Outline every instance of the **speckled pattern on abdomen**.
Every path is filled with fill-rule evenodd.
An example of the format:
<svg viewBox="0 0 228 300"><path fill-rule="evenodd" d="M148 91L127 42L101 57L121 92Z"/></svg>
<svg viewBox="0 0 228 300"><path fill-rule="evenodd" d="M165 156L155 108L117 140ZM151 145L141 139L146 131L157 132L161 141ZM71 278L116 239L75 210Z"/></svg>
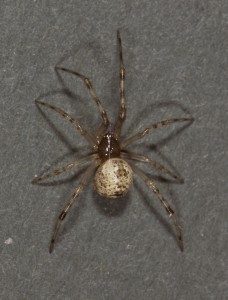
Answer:
<svg viewBox="0 0 228 300"><path fill-rule="evenodd" d="M113 158L104 162L98 169L94 179L96 191L102 196L109 198L115 198L123 196L127 193L132 183L132 170L127 162L119 158Z"/></svg>

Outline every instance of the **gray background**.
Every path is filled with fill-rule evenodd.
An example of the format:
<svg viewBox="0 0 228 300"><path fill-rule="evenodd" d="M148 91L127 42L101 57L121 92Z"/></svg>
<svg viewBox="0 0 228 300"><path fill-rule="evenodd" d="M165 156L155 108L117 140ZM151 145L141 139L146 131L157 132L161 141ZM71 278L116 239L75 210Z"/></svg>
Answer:
<svg viewBox="0 0 228 300"><path fill-rule="evenodd" d="M227 165L228 59L227 55L228 43L228 12L227 1L211 0L130 1L1 1L0 18L0 77L1 83L0 104L1 176L0 213L1 238L0 243L0 299L192 299L228 299L227 278ZM47 186L32 186L30 182L33 177L88 153L88 146L71 125L48 109L38 110L33 101L38 98L61 107L70 113L88 129L93 130L100 123L100 117L94 104L80 80L68 74L58 77L54 70L56 64L72 68L90 77L99 95L113 120L118 112L118 51L116 37L117 28L121 29L127 75L126 79L127 117L123 132L125 137L159 120L191 114L196 120L189 126L179 124L158 130L128 149L147 154L165 164L185 178L185 184L179 185L156 177L157 173L145 166L141 165L152 178L156 178L159 187L175 210L183 230L185 249L184 253L179 252L172 224L157 199L137 177L128 196L116 202L103 200L95 194L92 181L80 197L65 221L52 256L48 252L48 246L56 218L68 200L82 173L84 168L53 178ZM12 238L13 243L7 244L8 238Z"/></svg>

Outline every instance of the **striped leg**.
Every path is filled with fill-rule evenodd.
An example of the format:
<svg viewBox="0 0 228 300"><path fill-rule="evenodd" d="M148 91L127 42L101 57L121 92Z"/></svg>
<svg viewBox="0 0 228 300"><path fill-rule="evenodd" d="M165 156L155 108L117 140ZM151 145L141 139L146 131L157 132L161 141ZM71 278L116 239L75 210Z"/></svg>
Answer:
<svg viewBox="0 0 228 300"><path fill-rule="evenodd" d="M94 100L96 104L99 109L101 116L103 120L102 129L99 130L104 131L106 130L109 124L109 119L106 111L105 110L98 97L96 94L94 87L93 87L90 79L81 74L77 72L66 68L61 67L57 67L54 69L59 70L61 70L74 75L78 77L82 80L89 91L90 94Z"/></svg>
<svg viewBox="0 0 228 300"><path fill-rule="evenodd" d="M149 127L144 129L143 131L139 132L131 137L125 140L121 143L121 147L122 149L129 145L130 144L140 139L146 135L150 133L154 130L158 128L161 128L165 126L170 125L177 122L191 122L195 119L191 118L177 118L173 119L169 119L161 121L157 123L153 124Z"/></svg>
<svg viewBox="0 0 228 300"><path fill-rule="evenodd" d="M182 252L184 250L183 243L183 241L181 229L178 223L173 210L168 204L157 187L153 181L149 179L149 178L142 170L137 167L133 165L132 164L132 169L142 178L149 188L149 189L153 191L153 192L158 198L166 210L168 214L172 219L175 226L177 238L178 240L179 246Z"/></svg>
<svg viewBox="0 0 228 300"><path fill-rule="evenodd" d="M61 116L67 120L75 126L75 127L81 134L86 139L93 149L97 149L97 144L95 138L88 132L83 128L82 128L80 124L67 113L61 109L59 108L44 102L36 100L36 103L41 104L39 105L45 106L57 112Z"/></svg>
<svg viewBox="0 0 228 300"><path fill-rule="evenodd" d="M117 36L119 47L119 51L120 67L119 71L120 81L120 107L119 116L115 125L115 129L114 130L115 136L119 139L121 132L122 125L126 117L126 113L125 94L125 69L123 59L123 54L121 36L119 30L117 32Z"/></svg>
<svg viewBox="0 0 228 300"><path fill-rule="evenodd" d="M70 163L60 168L54 170L49 173L43 175L39 177L35 178L32 180L32 184L38 184L42 181L54 176L56 176L72 168L80 165L98 157L97 154L91 154L93 155L89 155L83 158Z"/></svg>
<svg viewBox="0 0 228 300"><path fill-rule="evenodd" d="M174 173L161 164L145 156L138 154L130 152L121 152L121 158L126 159L131 159L147 163L159 171L170 176L175 179L178 183L182 183L185 181L180 177L178 176Z"/></svg>
<svg viewBox="0 0 228 300"><path fill-rule="evenodd" d="M49 250L50 254L53 250L55 241L59 230L63 220L64 220L70 209L74 203L76 199L83 190L89 179L94 169L98 166L99 162L100 161L95 161L89 166L85 172L79 185L75 190L71 197L69 201L59 216L57 220L53 235L52 236L49 248Z"/></svg>

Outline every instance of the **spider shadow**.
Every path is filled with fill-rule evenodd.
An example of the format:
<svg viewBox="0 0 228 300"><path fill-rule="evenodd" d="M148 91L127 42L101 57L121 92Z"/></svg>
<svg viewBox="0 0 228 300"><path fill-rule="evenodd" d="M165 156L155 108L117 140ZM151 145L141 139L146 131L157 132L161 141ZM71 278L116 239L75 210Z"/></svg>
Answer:
<svg viewBox="0 0 228 300"><path fill-rule="evenodd" d="M61 94L66 96L70 99L73 100L77 99L77 101L79 100L84 103L84 101L80 97L69 90L70 89L65 88L63 89L57 90L43 94L36 98L35 100L36 105L40 113L44 119L49 125L61 142L66 145L69 150L74 154L77 152L77 148L70 143L65 134L64 134L58 129L57 128L54 122L49 118L47 113L43 111L43 109L36 101L38 101L42 100L47 97ZM78 133L79 138L83 139L83 137L79 134ZM77 132L76 134L76 139L77 137Z"/></svg>
<svg viewBox="0 0 228 300"><path fill-rule="evenodd" d="M68 157L73 157L72 161L76 161L75 157L78 152L82 152L85 153L85 156L90 154L93 152L88 152L88 146L82 146L79 148L75 147L72 143L70 143L65 134L64 134L58 129L54 123L47 115L39 105L35 102L38 109L40 113L43 118L49 125L58 138L69 150L68 152L60 156L41 172L41 176L45 173L50 172L51 169L59 163L61 162ZM46 97L55 95L61 93L63 93L71 97L73 95L67 90L55 90L57 91L47 93L42 95L38 97L35 101L37 101ZM40 182L39 185L44 186L52 186L58 184L62 184L71 181L70 179L63 179L65 180L60 180L48 182L44 182L44 183ZM74 175L73 178L75 177Z"/></svg>
<svg viewBox="0 0 228 300"><path fill-rule="evenodd" d="M137 149L139 148L143 150L139 151L135 151L139 154L143 154L144 151L145 153L145 148L149 149L149 152L153 152L157 154L160 157L163 164L174 172L178 177L182 179L182 181L180 182L173 180L169 177L168 178L164 177L164 174L156 176L155 180L177 184L183 184L184 180L176 168L172 163L170 159L169 159L163 154L162 153L160 149L171 140L173 139L180 134L188 127L190 126L192 122L189 122L180 128L175 130L166 137L159 141L155 144L150 144L145 146L144 144L139 144L137 145ZM147 165L147 167L151 169L152 170L157 171L154 168ZM146 165L145 163L138 161L133 161L136 163L140 163ZM131 149L128 151L126 151L131 153ZM151 156L149 155L145 155L149 157ZM155 161L159 161L156 158Z"/></svg>
<svg viewBox="0 0 228 300"><path fill-rule="evenodd" d="M57 69L56 68L56 67L60 65L58 63L55 68L55 73L56 73L57 78L62 87L62 93L66 96L72 100L76 100L79 105L79 103L84 106L85 106L85 104L88 100L91 101L91 100L93 101L92 97L89 94L88 98L90 99L84 99L69 89L63 78L64 73L68 73ZM96 117L98 118L99 117L99 113L94 114L93 110L87 109L86 112L86 119L89 120L93 120L95 116ZM83 81L81 79L76 76L72 74L71 75L72 77L76 79L80 83L84 85L84 83L79 81ZM85 92L87 92L87 88L85 86ZM98 127L97 125L96 127Z"/></svg>
<svg viewBox="0 0 228 300"><path fill-rule="evenodd" d="M153 177L155 181L159 181L164 183L173 184L184 184L184 179L180 174L177 169L173 164L171 160L160 151L161 148L171 140L180 134L187 128L191 125L193 121L192 121L179 128L163 139L155 144L151 144L147 146L146 146L149 150L154 152L154 153L158 154L159 158L160 156L163 163L164 161L164 165L167 165L177 176L183 180L182 182L178 182L169 178L164 177L159 175L160 176ZM178 215L179 208L178 210L178 204L174 193L173 190L172 190L169 196L172 198L172 202L174 203L176 211Z"/></svg>
<svg viewBox="0 0 228 300"><path fill-rule="evenodd" d="M191 116L190 112L186 109L183 105L176 101L165 101L167 102L157 103L153 103L150 105L142 109L134 121L129 125L128 132L133 132L135 131L137 126L142 122L140 121L147 119L149 115L151 115L153 111L157 111L159 109L169 109L173 108L176 110L181 111L189 116ZM146 124L145 127L148 126L153 123L150 120L150 124ZM190 122L186 125L190 124L189 125L193 122ZM166 118L166 119L170 118L170 116ZM182 117L183 117L183 115L179 116Z"/></svg>
<svg viewBox="0 0 228 300"><path fill-rule="evenodd" d="M40 113L44 119L49 125L53 131L59 139L59 140L65 144L70 151L75 151L75 147L71 144L65 135L59 130L57 128L53 122L50 119L47 115L39 105L36 101L38 101L41 99L46 98L44 97L55 95L60 93L61 92L65 93L64 92L63 90L59 91L56 91L47 93L42 95L37 98L36 98L35 102L38 109Z"/></svg>
<svg viewBox="0 0 228 300"><path fill-rule="evenodd" d="M149 150L157 154L161 159L161 160L165 162L165 165L168 165L174 172L176 174L183 179L183 184L184 182L184 180L171 161L168 157L163 154L162 153L160 149L166 144L170 141L172 140L188 128L192 123L191 121L180 128L177 129L170 134L166 137L159 141L155 144L151 144L146 146ZM174 183L177 183L175 180Z"/></svg>
<svg viewBox="0 0 228 300"><path fill-rule="evenodd" d="M108 217L114 217L121 216L124 212L127 206L129 205L130 201L130 193L128 193L128 194L122 197L116 198L106 198L101 196L97 194L96 195L94 199L95 206L97 210L103 214Z"/></svg>
<svg viewBox="0 0 228 300"><path fill-rule="evenodd" d="M95 41L82 45L76 52L75 50L71 51L66 55L62 56L63 57L59 60L54 68L58 79L63 88L69 90L67 86L67 85L63 79L63 74L65 74L68 72L55 69L58 67L63 67L67 69L70 69L84 75L85 77L89 76L82 71L79 69L72 67L65 66L65 62L67 63L69 59L78 56L76 55L79 51L83 51L83 53L88 53L88 57L90 57L89 52L92 51L92 60L94 60L95 59L98 65L103 65L104 61L108 58L104 56L104 52L103 49L100 44L99 44ZM78 81L83 81L78 76L71 74L70 75Z"/></svg>
<svg viewBox="0 0 228 300"><path fill-rule="evenodd" d="M61 64L66 62L72 58L77 57L78 53L79 54L81 53L79 52L88 53L87 57L91 57L96 60L98 64L103 64L104 60L108 58L103 56L105 55L105 52L103 51L104 49L104 47L103 49L100 43L97 43L96 39L92 41L92 38L89 38L89 42L85 43L83 42L78 48L78 45L73 48L69 51L67 51L57 63L56 66L61 66ZM90 50L93 54L92 56L90 55L89 54ZM80 63L81 59L79 56L79 61ZM80 71L78 70L74 70L78 72Z"/></svg>
<svg viewBox="0 0 228 300"><path fill-rule="evenodd" d="M159 149L161 148L170 141L174 139L175 137L179 135L188 128L192 124L194 120L190 121L189 122L184 124L181 128L176 129L171 133L167 136L163 138L158 142L156 144L155 149ZM153 143L150 148L151 148L151 151L154 147Z"/></svg>
<svg viewBox="0 0 228 300"><path fill-rule="evenodd" d="M70 51L67 52L58 62L54 68L57 78L62 87L61 89L55 91L40 95L36 100L39 100L49 96L52 96L57 94L61 94L67 96L67 98L74 101L78 104L84 105L83 106L87 114L85 119L90 120L94 118L94 116L93 110L88 109L87 110L85 105L88 100L85 96L82 97L77 94L73 92L71 88L69 88L66 82L63 78L64 74L68 73L67 72L61 71L55 68L58 66L58 67L62 67L62 63L66 61L70 58L75 56L80 50L85 52L90 50L94 53L93 57L97 60L99 64L104 60L104 59L103 55L101 58L101 49L100 45L94 42L90 42L90 43L85 44L80 48L76 50L74 49ZM78 77L71 74L72 77L76 79L75 82L84 85ZM96 116L100 114L96 114L94 115ZM85 88L85 93L86 91L86 86ZM40 107L38 108L42 111ZM89 124L91 123L87 124L85 125L91 125Z"/></svg>
<svg viewBox="0 0 228 300"><path fill-rule="evenodd" d="M63 56L58 62L55 67L63 67L62 63L63 64L69 60L70 58L75 57L78 52L83 49L84 52L87 52L92 51L92 58L93 60L94 58L97 63L99 67L101 65L104 69L105 67L104 61L110 61L110 60L105 53L106 53L104 45L101 44L96 41L92 41L81 46L81 49L77 49L77 51L72 51L68 52L68 54ZM114 66L118 66L111 69L114 70L111 75L111 85L110 98L109 102L105 102L100 99L102 104L108 114L107 108L106 110L108 104L109 106L112 102L113 104L113 99L118 99L117 102L119 107L119 91L118 93L119 88L118 81L119 83L119 63L120 62L115 60ZM61 74L67 73L55 69L58 79L60 83L63 87L65 90L67 87L67 85L63 79L63 75ZM114 35L114 36L116 40L115 57L117 58L119 55L119 47L116 35ZM84 71L80 72L80 63L79 65L79 69L77 69L69 67L69 68L78 72L82 74L87 77L87 74L84 73ZM109 115L110 121L113 118ZM92 81L93 83L92 77L88 76ZM91 55L88 55L88 57L91 57ZM78 80L82 80L80 79L78 78ZM73 76L75 75L70 75ZM75 78L77 77L76 75Z"/></svg>

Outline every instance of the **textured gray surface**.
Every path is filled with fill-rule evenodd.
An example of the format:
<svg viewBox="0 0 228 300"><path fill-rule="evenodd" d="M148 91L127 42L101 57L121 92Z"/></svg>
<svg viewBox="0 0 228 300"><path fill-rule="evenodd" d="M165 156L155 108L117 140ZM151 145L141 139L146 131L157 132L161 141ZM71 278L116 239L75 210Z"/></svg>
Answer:
<svg viewBox="0 0 228 300"><path fill-rule="evenodd" d="M192 1L75 1L2 1L0 13L0 78L1 82L0 105L1 172L0 217L1 238L0 251L0 300L27 299L191 299L228 299L227 274L227 176L228 170L227 165L228 59L227 2L218 0ZM116 28L121 28L127 74L127 119L124 129L125 136L161 119L185 116L189 111L195 118L195 123L181 131L182 125L178 125L159 130L133 146L135 151L146 153L173 168L185 178L185 184L181 185L158 181L158 185L176 211L184 233L185 253L180 253L176 242L172 225L158 201L136 177L134 187L117 212L95 194L91 182L80 198L64 224L52 256L48 252L48 246L55 220L77 184L82 170L67 174L47 187L31 186L30 181L34 176L85 154L87 145L71 126L50 111L43 109L44 115L36 108L34 101L37 97L66 109L91 130L100 120L94 105L80 81L67 74L63 74L63 81L58 78L53 68L58 62L90 76L98 93L110 115L114 118L118 111L118 58L116 40ZM4 243L8 238L12 238L13 244ZM148 174L156 174L147 168Z"/></svg>

